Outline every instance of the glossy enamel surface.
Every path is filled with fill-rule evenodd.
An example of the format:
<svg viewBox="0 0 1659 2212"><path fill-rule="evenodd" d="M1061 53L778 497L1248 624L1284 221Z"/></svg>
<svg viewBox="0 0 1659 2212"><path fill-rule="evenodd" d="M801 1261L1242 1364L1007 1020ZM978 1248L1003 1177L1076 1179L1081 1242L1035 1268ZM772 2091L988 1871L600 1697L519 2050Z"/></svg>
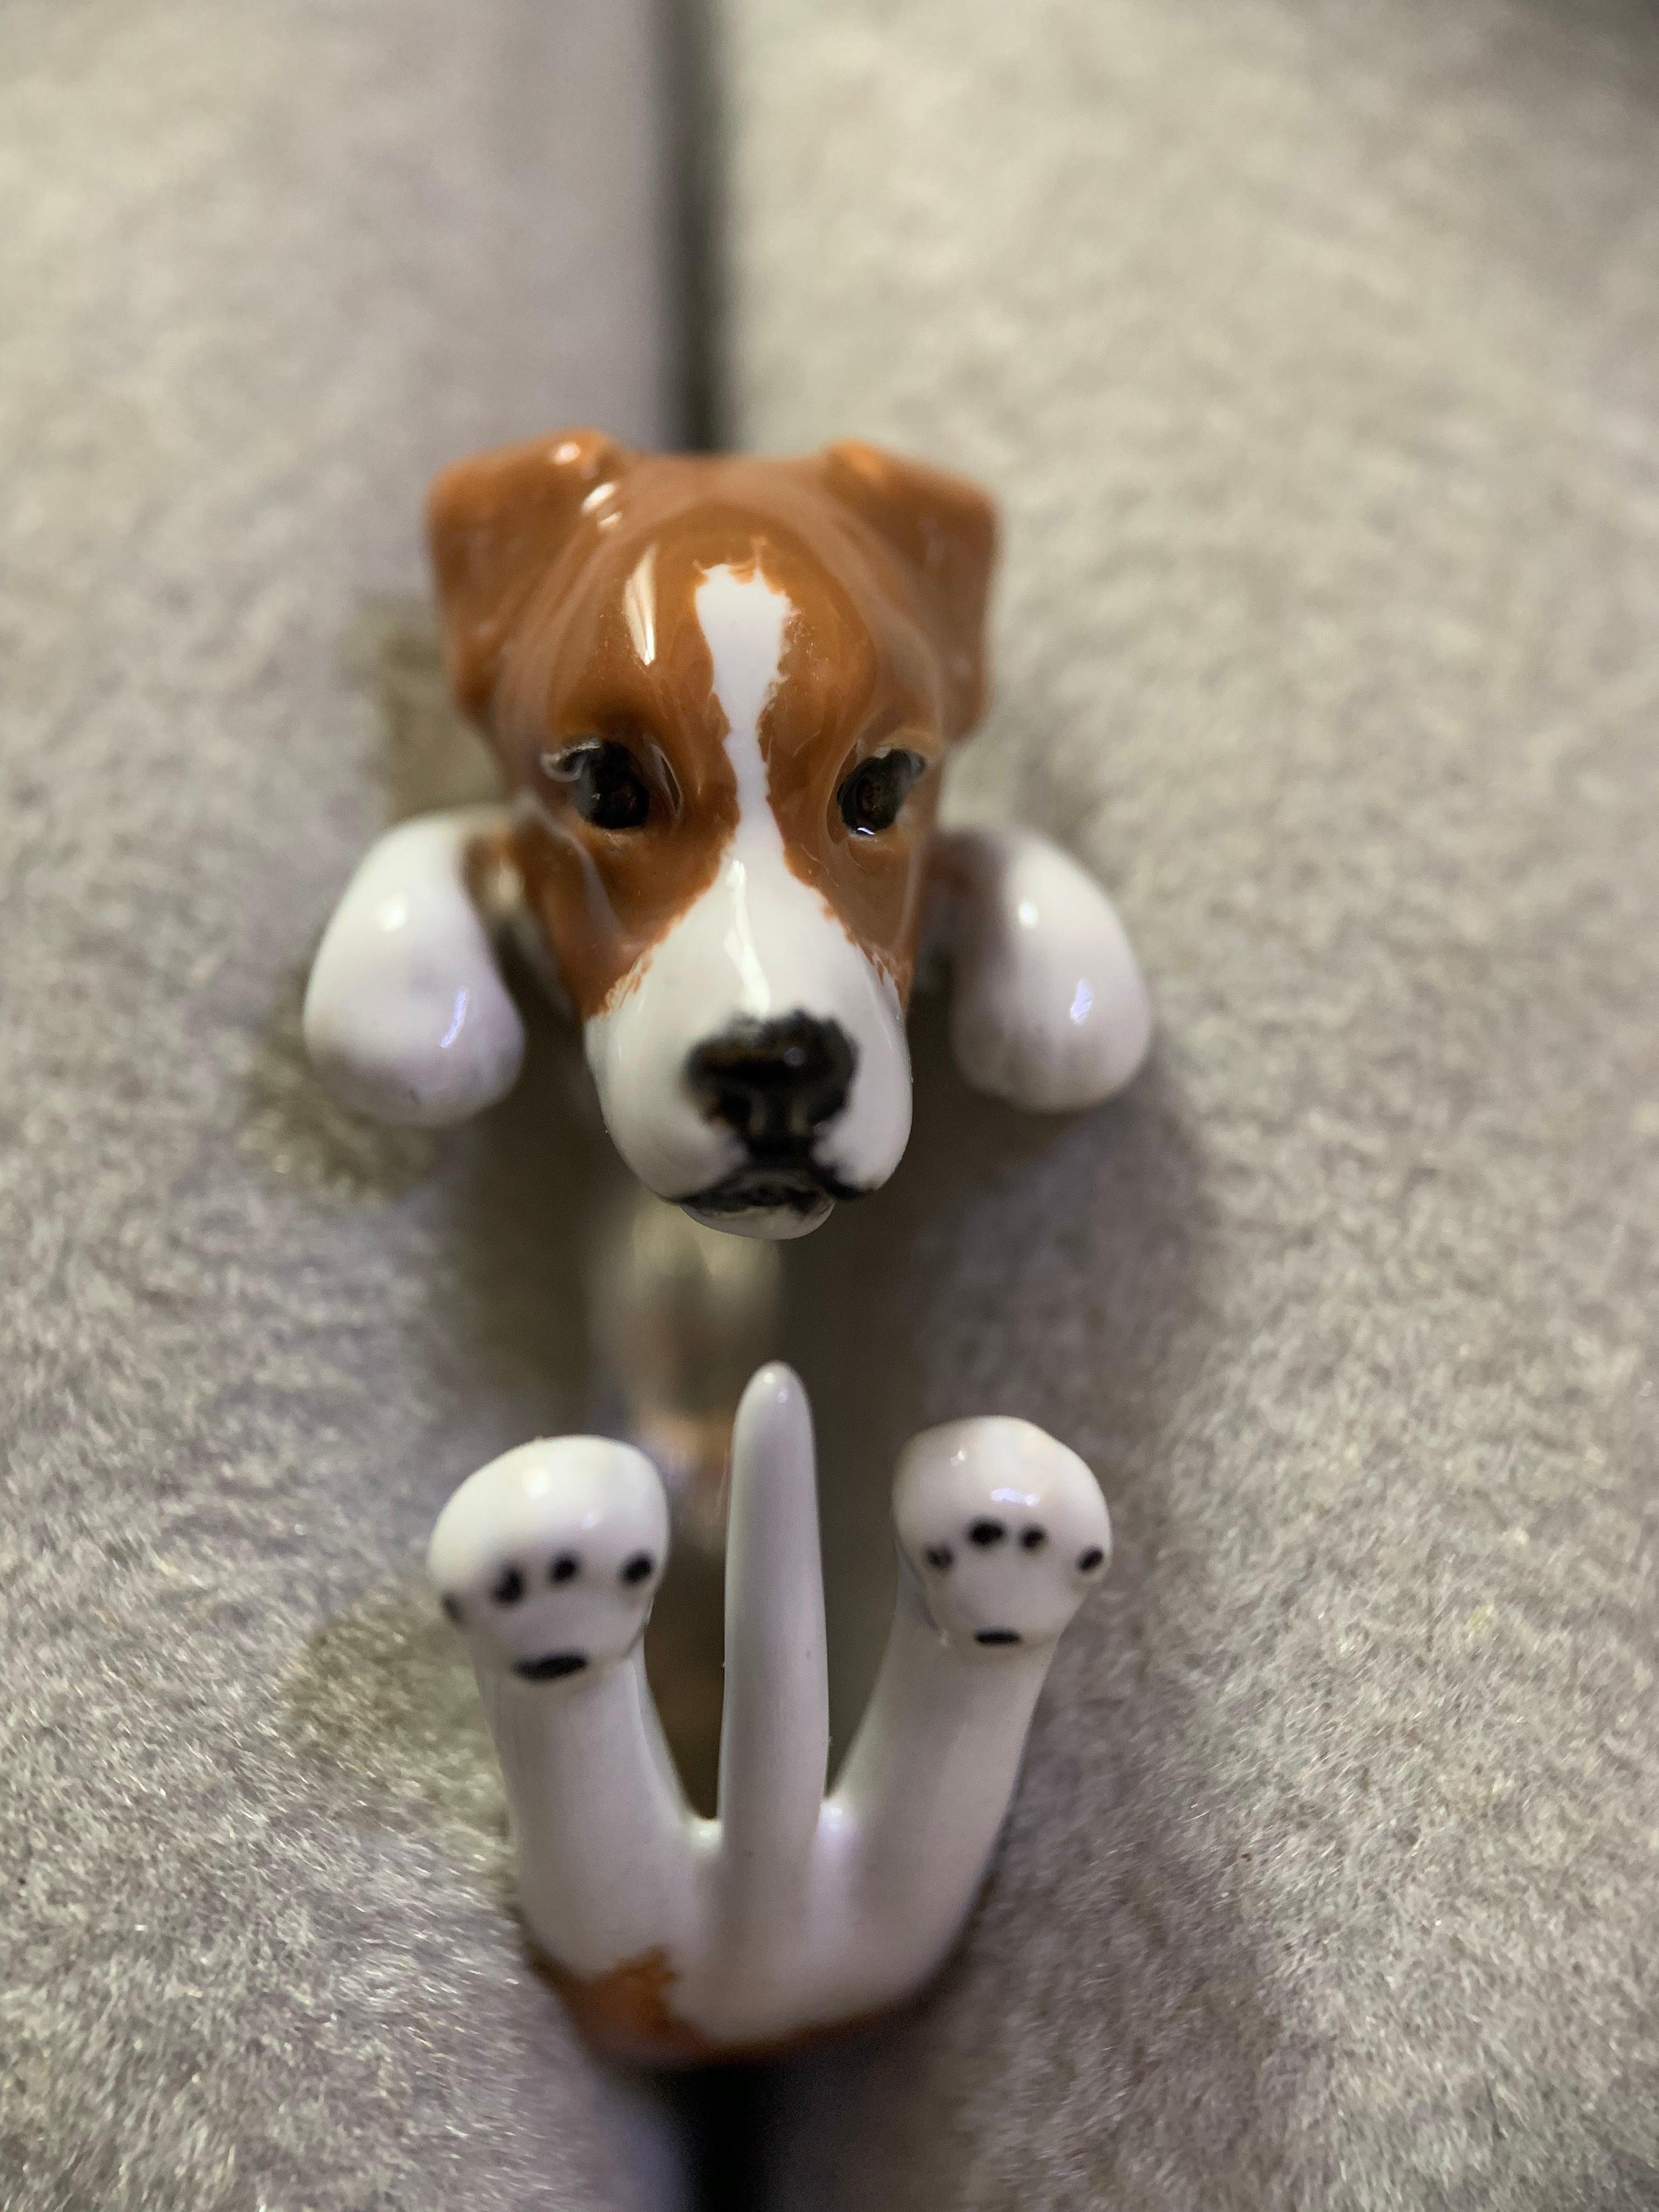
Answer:
<svg viewBox="0 0 1659 2212"><path fill-rule="evenodd" d="M952 973L951 1041L957 1063L973 1086L1034 1110L1077 1110L1098 1103L1127 1085L1143 1064L1152 1039L1151 1009L1144 981L1120 920L1106 893L1080 865L1051 842L1025 829L1000 826L951 831L939 836L934 865L941 904L941 932Z"/></svg>
<svg viewBox="0 0 1659 2212"><path fill-rule="evenodd" d="M447 1598L449 1614L490 1651L491 1663L528 1680L552 1679L613 1663L628 1655L641 1637L668 1555L669 1522L662 1482L642 1452L605 1439L578 1437L528 1443L506 1454L467 1481L451 1500L432 1539L428 1563Z"/></svg>
<svg viewBox="0 0 1659 2212"><path fill-rule="evenodd" d="M764 690L744 705L793 868L822 895L867 955L907 988L919 911L918 863L938 781L917 791L902 830L880 843L849 836L832 803L843 777L869 754L902 740L934 765L979 696L984 607L993 550L991 508L974 488L917 465L851 447L798 459L642 455L579 432L461 462L434 486L430 508L434 554L457 695L491 737L515 801L515 837L530 900L581 1018L595 1012L706 884L736 824L737 781L726 742L732 725L702 604L712 576L764 577L778 611ZM595 831L570 805L555 769L564 748L597 733L635 752L657 801L641 832Z"/></svg>
<svg viewBox="0 0 1659 2212"><path fill-rule="evenodd" d="M762 1370L745 1393L736 1430L726 1581L726 1687L717 1819L702 1820L687 1808L652 1706L638 1645L653 1581L617 1582L629 1559L665 1540L665 1513L647 1462L629 1447L579 1437L521 1448L471 1479L441 1516L429 1555L434 1578L469 1643L507 1784L525 1912L579 2018L610 2047L655 2064L771 2050L899 2003L938 1969L970 1906L1013 1790L1031 1714L1059 1633L1105 1570L1110 1526L1097 1486L1077 1456L1025 1422L962 1421L916 1438L901 1461L894 1507L903 1570L889 1648L869 1706L832 1794L824 1796L828 1741L823 1596L810 1415L798 1379L776 1366ZM542 1656L580 1651L584 1666L538 1669Z"/></svg>
<svg viewBox="0 0 1659 2212"><path fill-rule="evenodd" d="M588 1056L617 1146L649 1187L731 1230L779 1237L816 1226L835 1200L878 1187L893 1170L908 1136L909 1077L902 1023L921 921L925 865L945 747L975 716L982 692L984 612L994 544L992 509L975 488L921 465L851 445L798 459L642 456L580 431L476 458L441 477L430 501L431 536L456 695L492 738L512 796L511 848L526 907L584 1027ZM700 1047L805 1019L830 1025L849 1069L837 1110L781 1144L781 1117L760 1145L738 1116L712 1115L686 1070ZM580 761L632 763L629 803L609 816L589 804ZM854 810L842 794L868 770L898 797L888 812Z"/></svg>
<svg viewBox="0 0 1659 2212"><path fill-rule="evenodd" d="M708 642L735 796L735 827L720 853L714 878L585 1028L586 1047L609 1129L624 1157L649 1186L721 1226L772 1234L817 1225L836 1191L862 1192L884 1182L902 1153L910 1120L910 1071L898 985L847 929L836 910L794 868L773 802L760 726L778 684L791 620L790 600L759 571L718 568L702 580L694 602L699 629ZM739 1136L704 1113L683 1077L698 1048L735 1030L799 1016L836 1027L851 1048L852 1072L846 1104L816 1136L802 1206L746 1205L745 1191L766 1188L766 1163L750 1163Z"/></svg>
<svg viewBox="0 0 1659 2212"><path fill-rule="evenodd" d="M524 1049L523 1024L497 969L495 952L469 878L469 859L479 842L501 827L500 811L480 806L406 823L381 838L363 859L333 915L312 969L301 1019L307 1050L323 1079L346 1103L386 1122L438 1127L465 1121L506 1094L518 1077Z"/></svg>
<svg viewBox="0 0 1659 2212"><path fill-rule="evenodd" d="M647 1187L719 1229L775 1239L798 1236L889 1177L908 1141L911 1079L903 1020L924 928L952 973L954 1051L971 1083L1032 1109L1077 1109L1113 1095L1141 1065L1151 1031L1146 990L1112 905L1078 864L1040 836L1012 827L937 830L946 749L973 724L984 696L984 619L995 536L989 502L958 478L854 444L797 459L641 455L586 430L476 457L442 475L430 498L430 532L455 696L490 736L509 791L503 811L439 817L393 831L364 860L325 937L307 1004L306 1037L325 1079L349 1103L390 1121L453 1122L497 1098L515 1076L523 1039L476 896L487 875L494 921L507 914L579 1021L604 1115L617 1148Z"/></svg>

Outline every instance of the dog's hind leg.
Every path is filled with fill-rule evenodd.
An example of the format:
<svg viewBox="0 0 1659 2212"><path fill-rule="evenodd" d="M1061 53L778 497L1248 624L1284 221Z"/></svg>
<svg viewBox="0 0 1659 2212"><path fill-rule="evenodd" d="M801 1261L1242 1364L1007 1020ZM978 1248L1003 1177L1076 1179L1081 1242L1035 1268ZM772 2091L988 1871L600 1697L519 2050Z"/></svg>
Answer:
<svg viewBox="0 0 1659 2212"><path fill-rule="evenodd" d="M823 1818L818 1885L820 1980L837 1983L834 2010L842 2017L896 2002L919 1987L942 1961L971 1906L1015 1787L1030 1719L1060 1632L1103 1574L1110 1552L1109 1519L1096 1480L1075 1455L1030 1424L997 1418L958 1421L915 1437L902 1458L893 1501L902 1575L891 1635L877 1685Z"/></svg>
<svg viewBox="0 0 1659 2212"><path fill-rule="evenodd" d="M647 1686L640 1641L668 1553L668 1512L659 1477L640 1452L609 1439L574 1437L524 1445L488 1465L459 1487L438 1520L428 1559L446 1609L466 1638L505 1779L524 1915L538 1943L562 1976L577 2014L599 2008L600 2033L629 2025L615 2016L623 2000L651 2015L632 2020L632 2040L658 2057L650 2039L672 2034L672 1989L704 1948L705 1826L688 1811Z"/></svg>

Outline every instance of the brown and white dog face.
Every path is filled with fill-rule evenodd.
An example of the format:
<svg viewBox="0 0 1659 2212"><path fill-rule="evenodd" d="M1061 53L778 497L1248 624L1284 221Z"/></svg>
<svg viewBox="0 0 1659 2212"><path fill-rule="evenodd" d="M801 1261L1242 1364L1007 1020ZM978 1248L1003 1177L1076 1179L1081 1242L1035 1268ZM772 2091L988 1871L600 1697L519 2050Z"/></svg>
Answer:
<svg viewBox="0 0 1659 2212"><path fill-rule="evenodd" d="M966 483L851 444L800 459L647 456L579 431L459 463L434 485L428 517L455 696L492 738L510 790L512 854L532 915L578 1016L607 1124L622 1154L647 1186L719 1225L776 1237L816 1226L836 1199L876 1188L898 1163L910 1127L910 1073L902 1021L915 965L925 866L945 747L976 719L984 685L984 616L995 534L989 502Z"/></svg>

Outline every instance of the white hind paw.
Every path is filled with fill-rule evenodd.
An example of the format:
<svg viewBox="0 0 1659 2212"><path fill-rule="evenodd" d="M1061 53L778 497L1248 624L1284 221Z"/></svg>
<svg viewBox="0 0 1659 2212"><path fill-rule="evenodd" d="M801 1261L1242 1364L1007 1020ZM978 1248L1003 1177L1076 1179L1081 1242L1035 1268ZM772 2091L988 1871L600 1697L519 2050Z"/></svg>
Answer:
<svg viewBox="0 0 1659 2212"><path fill-rule="evenodd" d="M556 1681L615 1662L629 1652L642 1632L668 1556L668 1508L660 1480L645 1455L629 1446L604 1438L576 1437L533 1442L507 1452L467 1479L446 1505L430 1541L428 1566L447 1614L467 1635L478 1663L536 1682Z"/></svg>
<svg viewBox="0 0 1659 2212"><path fill-rule="evenodd" d="M948 1638L992 1650L1053 1643L1104 1572L1112 1540L1106 1504L1094 1477L1079 1456L1030 1423L1010 1417L964 1419L931 1430L914 1438L901 1457L893 1508L899 1543L933 1620Z"/></svg>

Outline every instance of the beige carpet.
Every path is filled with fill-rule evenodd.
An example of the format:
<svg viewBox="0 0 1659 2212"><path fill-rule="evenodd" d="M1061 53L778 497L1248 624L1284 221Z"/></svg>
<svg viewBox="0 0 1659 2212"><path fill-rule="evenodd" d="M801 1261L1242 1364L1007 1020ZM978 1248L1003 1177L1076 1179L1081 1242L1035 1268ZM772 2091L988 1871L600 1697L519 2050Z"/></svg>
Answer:
<svg viewBox="0 0 1659 2212"><path fill-rule="evenodd" d="M392 811L435 796L421 637L396 610L423 586L419 504L432 468L477 444L596 414L636 436L660 435L665 404L655 70L647 5L292 0L230 8L206 0L16 0L4 33L4 684L0 847L0 2206L19 2212L603 2212L626 2204L618 2117L521 1954L507 1902L501 1808L466 1671L411 1569L439 1502L482 1456L577 1413L569 1248L584 1142L538 1074L504 1116L446 1147L385 1139L322 1109L297 1044L298 992L314 938L361 846Z"/></svg>
<svg viewBox="0 0 1659 2212"><path fill-rule="evenodd" d="M799 1248L800 1352L824 1411L838 1572L878 1556L890 1451L918 1420L991 1408L1030 1413L1086 1452L1109 1489L1121 1542L1109 1589L1058 1662L1019 1808L967 1958L916 2020L790 2079L775 2199L796 2212L1379 2212L1382 2207L1613 2212L1659 2204L1659 21L1650 6L1487 1L723 0L732 240L728 368L741 436L777 448L848 433L890 439L983 475L1007 504L997 712L971 770L976 803L1019 811L1086 853L1119 893L1160 1005L1158 1063L1123 1106L1044 1128L967 1103L927 1030L913 1154L888 1195ZM837 1620L868 1636L874 1601L843 1596Z"/></svg>

